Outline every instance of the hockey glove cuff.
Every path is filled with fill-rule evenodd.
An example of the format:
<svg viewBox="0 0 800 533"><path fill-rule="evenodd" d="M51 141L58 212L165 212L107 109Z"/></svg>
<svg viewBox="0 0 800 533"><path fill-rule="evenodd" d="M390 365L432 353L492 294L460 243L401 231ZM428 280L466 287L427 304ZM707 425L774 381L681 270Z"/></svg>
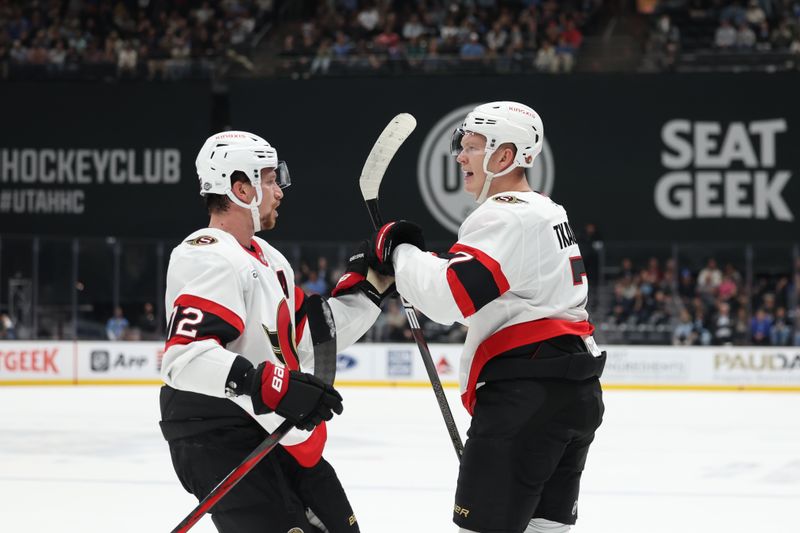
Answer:
<svg viewBox="0 0 800 533"><path fill-rule="evenodd" d="M381 275L368 267L367 262L367 255L368 241L364 240L355 254L350 257L345 272L331 293L333 297L354 292L358 290L362 291L378 308L386 297L392 295L395 291L393 278Z"/></svg>
<svg viewBox="0 0 800 533"><path fill-rule="evenodd" d="M333 388L311 374L296 371L264 361L257 367L251 367L241 375L241 365L236 366L238 361L247 359L238 356L228 376L227 391L238 390L242 393L250 395L255 414L264 414L274 412L289 421L297 428L310 431L324 420L330 420L334 414L341 414L343 410L341 395ZM238 376L233 375L236 370L240 372Z"/></svg>
<svg viewBox="0 0 800 533"><path fill-rule="evenodd" d="M370 241L367 260L370 267L374 269L380 274L394 276L394 267L392 263L392 255L396 247L401 244L410 244L422 250L425 250L425 242L421 227L411 221L400 220L385 224L374 233Z"/></svg>

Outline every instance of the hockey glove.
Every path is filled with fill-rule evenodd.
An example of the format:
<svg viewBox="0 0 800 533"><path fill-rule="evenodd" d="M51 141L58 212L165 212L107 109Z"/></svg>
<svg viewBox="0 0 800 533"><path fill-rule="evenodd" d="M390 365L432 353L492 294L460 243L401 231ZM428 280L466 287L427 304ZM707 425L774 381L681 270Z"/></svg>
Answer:
<svg viewBox="0 0 800 533"><path fill-rule="evenodd" d="M260 414L274 412L289 421L297 428L310 431L324 420L330 420L334 413L341 414L343 410L341 395L333 388L311 374L295 371L263 361L257 368L250 367L241 378L242 386L234 385L238 381L232 376L238 363L243 359L240 355L230 373L228 385L250 395L255 413Z"/></svg>
<svg viewBox="0 0 800 533"><path fill-rule="evenodd" d="M362 291L373 303L379 307L384 299L395 292L394 278L380 275L367 265L367 250L369 243L365 240L361 244L356 252L349 258L345 273L341 277L332 292L333 297L354 292L358 290Z"/></svg>
<svg viewBox="0 0 800 533"><path fill-rule="evenodd" d="M411 221L400 220L385 224L373 234L368 251L368 265L381 274L394 276L394 267L392 263L392 255L396 247L401 244L410 244L421 249L425 249L425 243L421 227Z"/></svg>

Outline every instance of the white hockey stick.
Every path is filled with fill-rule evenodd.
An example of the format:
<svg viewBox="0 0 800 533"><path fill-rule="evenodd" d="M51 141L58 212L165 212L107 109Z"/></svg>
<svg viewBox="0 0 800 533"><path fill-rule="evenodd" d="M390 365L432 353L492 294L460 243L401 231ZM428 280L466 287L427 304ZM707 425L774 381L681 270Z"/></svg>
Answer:
<svg viewBox="0 0 800 533"><path fill-rule="evenodd" d="M416 127L416 119L408 113L400 113L385 128L377 140L365 162L359 181L361 191L375 229L381 227L383 222L378 205L379 188L388 165L402 144ZM429 349L425 340L416 315L416 311L410 303L401 297L401 299L410 328L419 350L451 440L459 460L463 454L463 445Z"/></svg>

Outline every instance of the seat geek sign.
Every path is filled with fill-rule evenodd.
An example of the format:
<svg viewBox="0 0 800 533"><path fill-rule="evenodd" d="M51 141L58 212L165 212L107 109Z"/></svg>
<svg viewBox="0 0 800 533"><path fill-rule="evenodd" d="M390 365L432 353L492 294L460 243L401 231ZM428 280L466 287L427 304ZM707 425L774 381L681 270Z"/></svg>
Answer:
<svg viewBox="0 0 800 533"><path fill-rule="evenodd" d="M682 119L672 120L664 124L661 133L662 144L661 163L667 172L657 181L654 196L656 208L667 219L731 218L788 221L794 220L794 215L782 193L793 175L789 169L780 169L776 138L788 131L787 121L781 118L743 122L690 121Z"/></svg>

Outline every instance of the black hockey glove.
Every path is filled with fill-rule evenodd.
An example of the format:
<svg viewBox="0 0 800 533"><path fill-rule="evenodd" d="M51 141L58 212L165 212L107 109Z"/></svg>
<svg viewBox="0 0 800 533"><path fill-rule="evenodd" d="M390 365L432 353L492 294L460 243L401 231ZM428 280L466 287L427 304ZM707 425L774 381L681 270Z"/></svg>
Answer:
<svg viewBox="0 0 800 533"><path fill-rule="evenodd" d="M251 366L237 378L234 374L243 367L246 359L240 356L236 361L228 377L228 386L231 390L250 395L255 414L263 414L273 412L285 418L297 428L310 431L324 420L330 420L334 413L339 414L343 413L342 396L333 388L311 374L291 370L265 361L255 368Z"/></svg>
<svg viewBox="0 0 800 533"><path fill-rule="evenodd" d="M367 265L367 250L369 243L365 240L360 245L358 250L349 258L345 273L341 277L332 291L333 297L354 292L359 289L374 303L379 307L385 298L392 295L396 290L393 278L380 275Z"/></svg>
<svg viewBox="0 0 800 533"><path fill-rule="evenodd" d="M424 250L425 243L421 227L410 221L401 220L386 223L374 233L370 241L367 258L369 266L381 274L394 276L394 267L392 263L392 255L396 247L401 244L410 244Z"/></svg>

